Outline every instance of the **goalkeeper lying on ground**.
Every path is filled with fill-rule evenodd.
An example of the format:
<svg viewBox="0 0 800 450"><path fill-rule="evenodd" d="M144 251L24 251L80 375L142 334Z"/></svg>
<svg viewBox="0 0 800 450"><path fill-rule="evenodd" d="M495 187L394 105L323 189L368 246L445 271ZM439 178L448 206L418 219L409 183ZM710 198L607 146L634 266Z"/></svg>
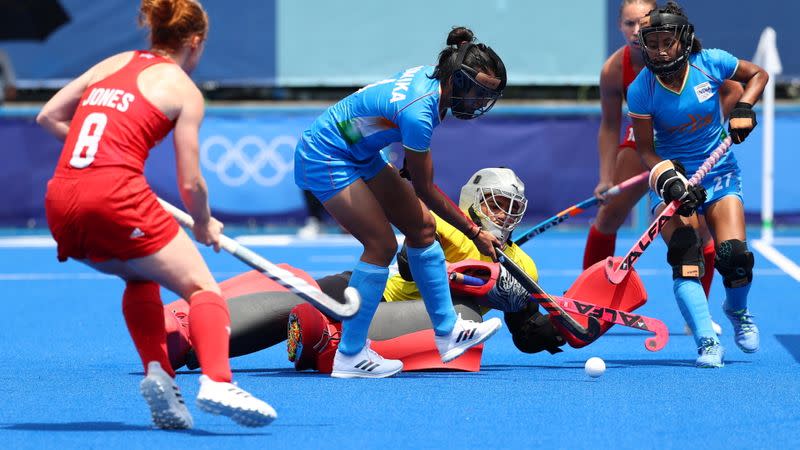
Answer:
<svg viewBox="0 0 800 450"><path fill-rule="evenodd" d="M289 357L298 370L313 369L330 372L340 326L290 292L259 273L251 271L220 283L223 295L227 299L231 317L231 357L247 354L278 344L287 338L287 322L289 337ZM529 301L527 293L502 267L480 254L470 239L436 216L437 233L449 265L475 259L471 265L484 265L493 275L493 282L485 285L477 295L474 289L461 289L455 284L451 288L456 309L466 319L478 321L491 308L501 310L517 347L523 352L534 353L545 350L555 354L565 342L535 303ZM472 349L454 361L443 365L429 334L433 333L423 302L407 267L403 249L398 255L398 273L390 278L369 332L373 347L385 357L403 360L406 370L445 368L478 371L482 347ZM534 278L538 279L537 269L531 258L509 240L512 232L522 218L527 204L522 183L512 170L504 168L485 168L475 173L461 190L459 205L476 222L503 242L508 242L505 253ZM195 368L197 364L188 336L188 304L182 299L165 306L165 315L168 332L168 349L173 366ZM333 297L340 299L351 274L347 272L314 280L298 269L286 267Z"/></svg>

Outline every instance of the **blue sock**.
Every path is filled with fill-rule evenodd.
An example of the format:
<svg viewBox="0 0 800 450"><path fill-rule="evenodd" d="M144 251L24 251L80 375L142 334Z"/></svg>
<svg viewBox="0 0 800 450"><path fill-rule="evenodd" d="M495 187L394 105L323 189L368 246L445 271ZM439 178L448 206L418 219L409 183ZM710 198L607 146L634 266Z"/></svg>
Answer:
<svg viewBox="0 0 800 450"><path fill-rule="evenodd" d="M388 267L383 267L359 261L353 271L349 284L357 290L361 296L362 303L358 313L351 318L343 321L341 338L338 348L343 354L353 355L361 351L365 344L372 319L382 297L389 275Z"/></svg>
<svg viewBox="0 0 800 450"><path fill-rule="evenodd" d="M748 283L747 285L735 288L725 288L726 294L726 300L723 306L726 311L738 311L747 308L747 297L752 283Z"/></svg>
<svg viewBox="0 0 800 450"><path fill-rule="evenodd" d="M717 336L713 330L711 318L708 305L702 285L698 279L686 278L678 278L674 280L673 290L680 310L684 318L693 331L694 337L698 346L701 338L711 338L717 341Z"/></svg>
<svg viewBox="0 0 800 450"><path fill-rule="evenodd" d="M422 296L427 311L433 324L435 334L440 336L449 334L453 330L456 320L456 313L452 301L447 274L444 251L438 241L434 241L431 245L425 248L419 248L407 247L407 253L410 270L414 280Z"/></svg>

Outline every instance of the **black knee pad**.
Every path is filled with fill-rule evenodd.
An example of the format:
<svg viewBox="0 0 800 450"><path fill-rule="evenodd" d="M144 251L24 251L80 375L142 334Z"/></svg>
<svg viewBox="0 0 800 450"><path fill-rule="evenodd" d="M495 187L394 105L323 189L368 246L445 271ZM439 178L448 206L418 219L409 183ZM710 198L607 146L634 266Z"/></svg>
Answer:
<svg viewBox="0 0 800 450"><path fill-rule="evenodd" d="M673 279L682 278L701 278L704 274L704 260L702 252L702 245L701 240L695 230L691 227L685 226L676 229L673 234L668 244L668 250L667 259L673 269Z"/></svg>
<svg viewBox="0 0 800 450"><path fill-rule="evenodd" d="M516 347L521 351L525 353L536 353L544 351L554 354L562 351L559 347L563 346L566 342L564 338L555 328L547 315L542 315L539 311L537 305L531 303L529 306L518 312L508 313L504 314L505 321L512 335L512 339Z"/></svg>
<svg viewBox="0 0 800 450"><path fill-rule="evenodd" d="M411 272L408 260L407 251L407 247L405 242L398 253L397 252L396 259L399 273L404 281L413 281L413 276Z"/></svg>
<svg viewBox="0 0 800 450"><path fill-rule="evenodd" d="M722 241L716 248L715 267L722 276L725 287L732 288L740 287L749 284L752 280L753 276L754 258L753 253L749 251L746 242L737 239Z"/></svg>

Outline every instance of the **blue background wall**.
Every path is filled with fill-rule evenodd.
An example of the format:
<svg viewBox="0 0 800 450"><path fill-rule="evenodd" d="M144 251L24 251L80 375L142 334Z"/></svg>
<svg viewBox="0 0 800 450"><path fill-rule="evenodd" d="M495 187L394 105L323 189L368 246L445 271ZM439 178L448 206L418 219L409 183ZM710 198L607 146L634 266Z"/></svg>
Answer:
<svg viewBox="0 0 800 450"><path fill-rule="evenodd" d="M549 216L591 195L597 180L597 161L596 140L599 118L597 108L566 108L498 107L492 113L476 121L445 120L435 133L432 145L437 183L455 200L463 183L477 169L487 166L513 167L525 184L530 201L528 220ZM219 108L211 107L201 129L201 164L211 192L211 205L216 214L229 221L240 222L253 218L282 221L304 216L302 198L293 181L293 148L297 138L320 111L315 109ZM42 224L44 190L60 152L60 145L35 124L31 115L19 118L11 117L0 118L0 139L5 162L0 167L0 224L24 225L31 219ZM800 214L800 185L793 182L800 159L792 139L800 133L800 110L795 109L778 113L776 128L775 196L777 213L783 216ZM761 140L763 128L758 127L745 143L733 148L743 169L746 211L757 216L761 204ZM147 165L147 176L156 191L169 200L178 201L171 136L153 150ZM396 164L402 164L402 154L396 147L387 151ZM572 223L585 223L592 215L588 214Z"/></svg>
<svg viewBox="0 0 800 450"><path fill-rule="evenodd" d="M570 2L532 2L517 0L408 1L396 3L356 0L332 2L320 0L204 0L211 20L211 34L204 59L194 76L199 81L290 86L359 85L379 79L405 66L434 62L451 24L466 24L501 54L509 67L510 84L595 84L604 57L622 43L617 26L619 0L574 0ZM532 216L548 215L589 195L596 181L597 108L515 108L501 104L485 119L469 123L447 120L437 131L433 144L438 181L450 195L456 196L462 181L473 171L488 164L513 166L529 186ZM232 218L302 216L302 198L292 182L292 149L296 138L320 110L299 107L288 109L211 109L201 131L205 173L211 186L214 209ZM12 57L23 85L60 84L109 54L146 45L145 32L136 27L137 0L61 0L74 19L44 43L2 42ZM767 24L776 28L786 78L800 75L800 47L788 45L800 40L800 30L793 23L800 14L800 3L774 0L759 1L687 0L684 4L706 47L723 47L743 58L752 58L760 32ZM32 122L35 107L18 113L0 108L0 147L6 162L0 166L0 222L19 224L43 218L41 203L45 185L59 152L59 145ZM800 132L797 112L783 112L778 117L776 136L776 204L779 213L800 213L800 192L789 170L799 164L790 138ZM745 168L747 210L754 213L760 208L761 128L757 128L746 144L735 149ZM168 139L154 152L147 171L159 193L176 200L171 145Z"/></svg>

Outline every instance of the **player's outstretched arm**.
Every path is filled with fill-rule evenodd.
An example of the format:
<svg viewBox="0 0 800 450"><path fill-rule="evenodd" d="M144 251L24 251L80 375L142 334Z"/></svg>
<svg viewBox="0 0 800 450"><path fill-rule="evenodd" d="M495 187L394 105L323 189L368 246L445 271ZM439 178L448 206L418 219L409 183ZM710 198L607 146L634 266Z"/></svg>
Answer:
<svg viewBox="0 0 800 450"><path fill-rule="evenodd" d="M619 141L619 132L622 121L622 69L617 58L609 58L602 69L600 77L601 121L598 134L599 170L599 180L593 194L598 198L603 198L602 192L614 185L614 180Z"/></svg>
<svg viewBox="0 0 800 450"><path fill-rule="evenodd" d="M473 241L480 252L496 260L496 254L493 247L499 247L500 243L493 235L484 231L464 214L452 200L438 188L433 181L433 165L430 151L421 152L405 149L406 159L413 186L417 195L430 209Z"/></svg>

